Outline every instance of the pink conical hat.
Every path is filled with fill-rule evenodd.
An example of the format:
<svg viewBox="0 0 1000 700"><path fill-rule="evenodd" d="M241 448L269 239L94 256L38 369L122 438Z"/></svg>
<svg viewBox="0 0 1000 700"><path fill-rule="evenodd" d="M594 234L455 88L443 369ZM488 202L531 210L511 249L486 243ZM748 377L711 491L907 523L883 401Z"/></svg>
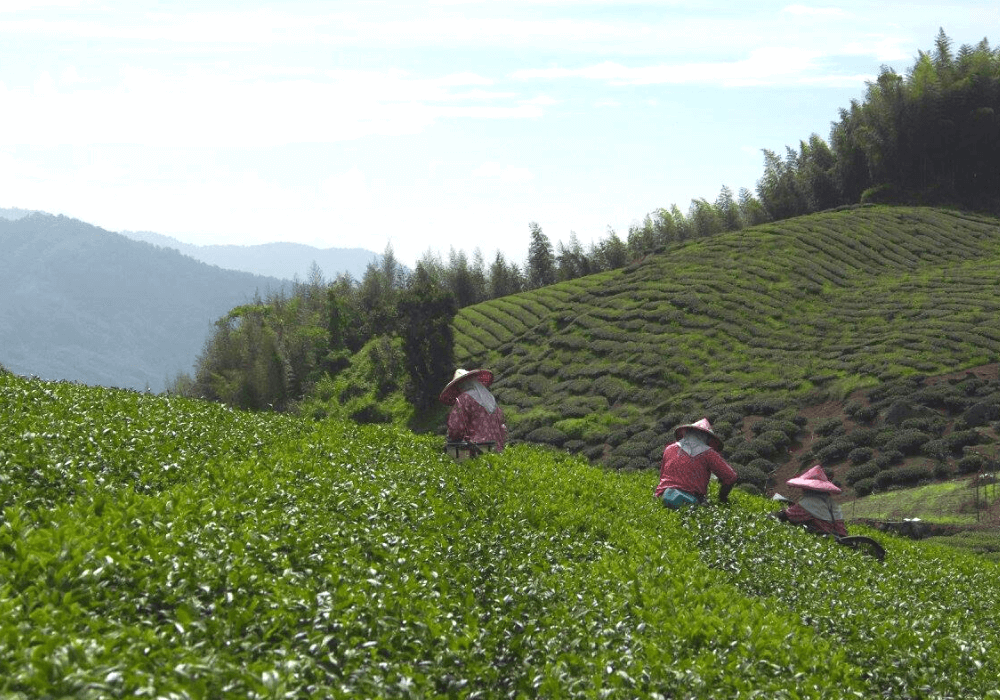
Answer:
<svg viewBox="0 0 1000 700"><path fill-rule="evenodd" d="M448 383L439 396L439 400L443 403L448 404L453 404L461 392L460 385L463 380L476 378L484 385L488 387L493 383L494 375L490 370L480 369L467 370L460 368L455 371L452 380Z"/></svg>
<svg viewBox="0 0 1000 700"><path fill-rule="evenodd" d="M833 493L841 493L842 489L829 481L825 472L821 466L817 464L799 476L786 481L787 485L815 491L819 491Z"/></svg>
<svg viewBox="0 0 1000 700"><path fill-rule="evenodd" d="M680 440L686 431L690 429L698 430L706 434L707 439L710 446L717 451L722 449L722 440L713 432L712 427L707 418L703 418L694 423L681 425L675 429L675 439Z"/></svg>

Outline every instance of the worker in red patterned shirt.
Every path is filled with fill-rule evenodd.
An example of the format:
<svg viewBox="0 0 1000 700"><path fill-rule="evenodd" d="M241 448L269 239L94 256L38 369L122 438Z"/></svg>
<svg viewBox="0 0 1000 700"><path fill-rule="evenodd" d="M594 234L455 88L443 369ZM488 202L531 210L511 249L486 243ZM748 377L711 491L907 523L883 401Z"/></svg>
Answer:
<svg viewBox="0 0 1000 700"><path fill-rule="evenodd" d="M720 482L719 500L724 503L728 501L728 496L738 477L735 472L719 453L722 447L722 441L713 431L707 417L694 423L682 425L675 429L675 437L677 441L666 446L663 455L659 482L653 494L666 506L675 509L686 505L704 502L707 496L709 480L714 473Z"/></svg>
<svg viewBox="0 0 1000 700"><path fill-rule="evenodd" d="M848 535L840 506L832 500L832 494L841 493L841 489L830 481L824 469L817 464L799 476L786 481L787 485L803 489L803 494L798 503L772 514L782 521L804 526L808 529L821 534L830 534L841 537Z"/></svg>
<svg viewBox="0 0 1000 700"><path fill-rule="evenodd" d="M484 369L477 369L469 371L460 368L456 370L453 378L442 391L439 398L441 402L453 406L447 421L447 439L452 442L495 443L495 451L502 451L506 442L507 430L503 411L488 388L492 384L494 377L491 371Z"/></svg>

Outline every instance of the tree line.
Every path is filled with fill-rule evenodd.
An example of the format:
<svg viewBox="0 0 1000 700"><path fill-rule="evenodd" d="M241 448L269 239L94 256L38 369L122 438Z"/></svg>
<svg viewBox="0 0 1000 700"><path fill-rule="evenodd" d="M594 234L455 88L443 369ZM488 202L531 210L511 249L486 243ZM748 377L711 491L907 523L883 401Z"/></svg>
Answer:
<svg viewBox="0 0 1000 700"><path fill-rule="evenodd" d="M631 226L624 238L610 227L605 238L584 248L574 232L554 246L539 224L530 222L528 255L522 266L498 252L488 265L478 248L471 256L452 247L446 259L428 250L410 273L396 259L390 246L357 282L346 274L327 284L315 265L306 282L296 284L290 294L278 294L235 309L218 321L192 376L182 375L174 381L173 391L248 407L286 409L304 396L323 377L335 376L350 365L352 356L368 347L382 395L399 388L418 409L429 406L454 369L450 323L458 308L626 265L672 244L847 205L885 203L949 206L1000 214L1000 56L986 41L956 50L942 28L930 52L921 52L904 76L884 66L876 80L868 84L864 101L853 100L832 125L829 142L814 134L782 155L764 149L764 171L753 192L744 187L736 194L724 185L715 200L694 199L685 214L677 205L656 210Z"/></svg>
<svg viewBox="0 0 1000 700"><path fill-rule="evenodd" d="M754 190L722 187L715 200L693 199L685 213L676 205L650 212L631 226L624 238L610 228L605 238L584 248L573 231L566 243L553 244L536 222L529 224L530 240L527 258L522 269L499 253L488 267L477 249L470 260L464 252L451 250L447 262L428 252L421 262L454 294L459 308L501 296L620 267L672 244L843 206L870 203L948 206L1000 215L1000 50L991 49L986 38L975 46L963 45L956 51L942 28L931 51L921 53L904 76L883 65L877 79L867 85L865 99L840 110L839 121L832 123L829 142L814 133L795 149L787 146L784 155L764 148L764 171Z"/></svg>

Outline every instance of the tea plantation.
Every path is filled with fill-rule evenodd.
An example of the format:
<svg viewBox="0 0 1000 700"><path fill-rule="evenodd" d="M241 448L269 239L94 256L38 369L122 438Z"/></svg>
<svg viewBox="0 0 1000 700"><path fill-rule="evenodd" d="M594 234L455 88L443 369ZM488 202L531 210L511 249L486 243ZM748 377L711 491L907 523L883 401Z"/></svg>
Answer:
<svg viewBox="0 0 1000 700"><path fill-rule="evenodd" d="M497 373L494 391L505 407L513 438L556 446L615 468L636 469L654 466L675 425L707 415L726 440L732 461L746 467L759 456L775 463L775 455L748 450L736 455L743 420L764 416L789 421L801 405L828 399L842 401L853 392L920 375L937 375L998 361L1000 351L1000 218L942 209L877 206L830 211L677 244L626 267L462 308L454 322L457 362L462 366L486 366Z"/></svg>
<svg viewBox="0 0 1000 700"><path fill-rule="evenodd" d="M0 375L0 698L716 698L1000 698L1000 571L994 562L878 534L889 554L883 563L767 518L770 502L737 491L730 504L677 514L662 509L651 498L655 473L604 471L565 453L522 445L472 463L454 464L440 453L440 440L391 428L239 412L221 405Z"/></svg>

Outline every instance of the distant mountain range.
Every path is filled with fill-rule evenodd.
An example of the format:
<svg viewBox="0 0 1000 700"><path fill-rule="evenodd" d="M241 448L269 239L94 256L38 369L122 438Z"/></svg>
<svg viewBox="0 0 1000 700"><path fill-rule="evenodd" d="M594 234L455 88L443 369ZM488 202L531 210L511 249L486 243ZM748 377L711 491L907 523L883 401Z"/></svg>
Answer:
<svg viewBox="0 0 1000 700"><path fill-rule="evenodd" d="M236 306L280 291L289 285L287 280L214 267L170 249L134 240L64 216L7 209L0 212L0 365L18 374L141 390L162 391L180 372L191 372L215 322Z"/></svg>
<svg viewBox="0 0 1000 700"><path fill-rule="evenodd" d="M298 243L278 242L253 245L196 245L182 242L171 237L151 232L120 231L122 235L132 239L146 242L162 248L171 248L202 262L224 268L284 279L306 281L314 262L328 281L343 273L349 274L355 280L361 280L368 265L373 262L377 264L381 256L369 250L358 248L330 248L322 249Z"/></svg>
<svg viewBox="0 0 1000 700"><path fill-rule="evenodd" d="M162 392L180 372L191 372L215 322L236 306L289 288L292 280L308 281L314 262L328 281L344 273L360 281L369 263L379 263L381 256L365 249L321 249L294 243L273 243L249 246L221 245L197 246L151 232L110 232L73 218L17 208L0 209L0 364L15 373L107 386Z"/></svg>
<svg viewBox="0 0 1000 700"><path fill-rule="evenodd" d="M341 274L347 274L356 280L361 280L369 264L381 262L381 255L369 250L360 248L319 248L297 243L279 242L251 245L199 245L186 243L172 237L153 232L119 231L121 235L134 240L146 242L158 247L173 249L196 260L228 270L237 270L280 279L307 281L314 262L327 280L331 281ZM45 212L15 208L0 208L0 219L16 220L33 213L44 214Z"/></svg>

